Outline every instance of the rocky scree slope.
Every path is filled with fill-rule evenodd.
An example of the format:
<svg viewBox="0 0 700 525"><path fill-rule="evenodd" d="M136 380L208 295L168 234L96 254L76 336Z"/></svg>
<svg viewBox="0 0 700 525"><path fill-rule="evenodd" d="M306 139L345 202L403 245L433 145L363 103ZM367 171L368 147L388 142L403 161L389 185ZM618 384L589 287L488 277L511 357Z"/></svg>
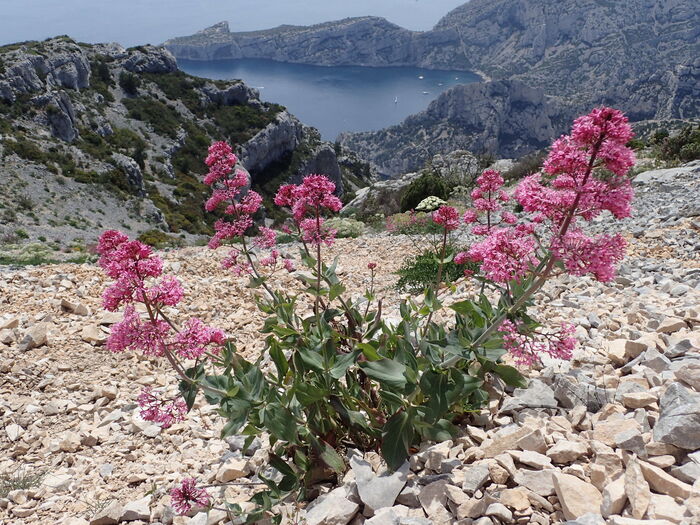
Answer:
<svg viewBox="0 0 700 525"><path fill-rule="evenodd" d="M287 508L287 514L310 525L463 525L548 524L593 525L692 525L700 520L700 281L700 214L695 197L700 190L700 165L696 163L679 168L642 173L635 180L635 215L622 224L631 246L617 278L607 285L584 278L551 280L532 309L536 317L576 323L580 346L571 362L548 361L527 373L531 381L529 389L508 391L493 387L488 406L465 424L461 436L441 443L426 443L397 474L385 473L377 454L349 457L350 471L337 487L320 487L321 497L302 509ZM141 387L172 384L169 370L156 360L128 354L111 354L103 347L108 327L121 317L101 311L99 296L107 283L99 269L91 265L54 265L26 270L0 269L0 419L1 473L43 473L34 486L0 494L0 520L9 524L99 525L126 522L187 525L227 523L221 512L174 518L168 490L184 477L236 482L222 494L232 503L248 499L259 474L277 475L268 465L269 444L265 438L244 449L242 436L219 440L220 419L201 399L186 420L164 431L138 417L135 400ZM219 266L224 254L199 247L166 252L166 269L184 280L188 299L181 307L183 315L194 315L233 334L241 352L252 359L261 349L258 332L264 320L254 307L254 291ZM375 284L389 318L398 317L398 297L393 289L398 253L415 253L414 238L382 234L338 241L328 256L341 255L338 271L357 294L369 284L367 262L379 262ZM465 283L457 287L455 301L471 297L477 290ZM617 232L620 226L602 218L593 225L600 231ZM284 275L280 287L299 286L292 275ZM459 242L469 243L471 234L461 231Z"/></svg>
<svg viewBox="0 0 700 525"><path fill-rule="evenodd" d="M63 245L91 242L105 228L123 228L135 234L154 228L187 236L208 233L212 218L204 215L203 204L208 192L200 182L206 149L213 140L227 140L235 145L243 167L250 173L253 186L269 196L281 182L294 179L310 171L322 171L335 180L341 193L362 185L365 174L359 161L348 156L339 160L333 147L321 141L315 129L304 126L281 106L261 102L258 93L241 82L211 81L187 75L178 70L174 57L165 49L149 46L127 49L115 44L86 45L62 36L42 42L31 42L0 47L0 177L3 187L0 198L4 240L35 240Z"/></svg>

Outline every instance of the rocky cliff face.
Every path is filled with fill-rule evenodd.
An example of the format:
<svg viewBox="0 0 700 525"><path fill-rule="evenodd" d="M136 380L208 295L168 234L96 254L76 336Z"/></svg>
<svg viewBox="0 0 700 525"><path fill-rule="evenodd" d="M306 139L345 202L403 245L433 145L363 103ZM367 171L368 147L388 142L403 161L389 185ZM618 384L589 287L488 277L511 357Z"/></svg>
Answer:
<svg viewBox="0 0 700 525"><path fill-rule="evenodd" d="M147 46L127 50L116 44L84 45L65 37L0 47L0 181L5 189L0 196L0 208L11 210L19 200L28 204L16 212L3 211L0 237L20 230L31 239L50 238L64 245L96 235L104 228L130 228L138 233L155 227L187 236L207 233L211 218L202 212L207 190L201 183L207 146L214 140L227 140L235 145L243 168L251 174L252 184L274 191L268 184L270 177L278 184L323 168L335 179L342 194L343 183L352 170L341 171L334 148L321 142L316 131L305 126L280 106L261 102L257 91L240 82L208 81L179 72L174 57L166 49ZM45 191L37 199L36 179L44 181ZM362 171L352 181L362 180Z"/></svg>
<svg viewBox="0 0 700 525"><path fill-rule="evenodd" d="M675 76L679 66L691 67L700 52L700 4L694 0L630 0L623 2L599 0L564 0L557 2L542 0L473 0L447 14L430 32L411 32L379 18L367 17L349 19L306 27L284 26L264 31L232 33L224 22L191 36L172 39L164 44L178 57L207 60L226 58L262 58L319 65L410 66L482 71L494 79L518 79L549 94L566 96L581 109L606 99L641 119L658 118L666 114L693 111L698 115L691 90L669 90L664 81L666 75ZM635 96L641 86L646 93L643 98Z"/></svg>
<svg viewBox="0 0 700 525"><path fill-rule="evenodd" d="M376 164L380 172L388 176L394 176L421 168L425 162L435 154L461 149L503 157L516 157L547 146L553 138L559 135L569 121L566 109L549 97L541 90L531 88L518 81L497 81L458 86L442 94L425 111L407 118L402 124L375 132L345 134L340 137L341 143Z"/></svg>

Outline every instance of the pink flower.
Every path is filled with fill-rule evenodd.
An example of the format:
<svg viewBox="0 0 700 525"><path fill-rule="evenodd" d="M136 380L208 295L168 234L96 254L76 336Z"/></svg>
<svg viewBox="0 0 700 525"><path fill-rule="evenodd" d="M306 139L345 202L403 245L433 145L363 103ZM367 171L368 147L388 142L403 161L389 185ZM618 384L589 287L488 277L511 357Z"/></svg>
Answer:
<svg viewBox="0 0 700 525"><path fill-rule="evenodd" d="M297 186L293 184L287 184L280 187L274 199L274 203L279 206L284 207L292 207L296 199L295 195L295 191Z"/></svg>
<svg viewBox="0 0 700 525"><path fill-rule="evenodd" d="M373 270L376 269L377 265L377 263L373 262L369 262L367 266L369 270Z"/></svg>
<svg viewBox="0 0 700 525"><path fill-rule="evenodd" d="M273 267L276 265L279 254L279 251L273 249L268 256L260 259L260 265L267 267Z"/></svg>
<svg viewBox="0 0 700 525"><path fill-rule="evenodd" d="M607 282L613 280L615 273L615 265L623 259L627 243L621 235L600 235L596 237L588 237L580 229L574 229L567 232L563 238L555 238L552 243L552 250L554 255L563 261L566 269L570 274L580 276L590 273L598 280L602 282Z"/></svg>
<svg viewBox="0 0 700 525"><path fill-rule="evenodd" d="M294 219L298 225L310 214L317 215L324 209L337 213L342 207L342 202L333 193L337 186L324 175L307 175L300 185L282 185L274 198L275 205L291 207Z"/></svg>
<svg viewBox="0 0 700 525"><path fill-rule="evenodd" d="M459 226L460 219L457 211L454 207L442 205L437 211L433 212L432 217L434 222L442 226L447 231L451 231L456 230Z"/></svg>
<svg viewBox="0 0 700 525"><path fill-rule="evenodd" d="M519 226L514 228L507 228L493 229L484 240L471 246L466 256L460 257L459 260L470 260L476 262L481 262L481 271L488 279L503 283L513 280L519 280L528 273L531 267L536 266L538 261L535 254L536 244L531 231L524 227Z"/></svg>
<svg viewBox="0 0 700 525"><path fill-rule="evenodd" d="M605 107L594 109L591 113L577 119L574 123L571 134L555 141L543 166L543 173L532 175L523 179L516 189L516 198L526 211L540 214L553 222L555 227L561 225L573 213L573 222L578 218L589 221L607 210L617 218L629 217L633 191L627 173L634 163L634 153L625 145L633 135L626 117L619 111Z"/></svg>
<svg viewBox="0 0 700 525"><path fill-rule="evenodd" d="M563 324L559 332L555 333L524 333L520 331L523 326L521 322L514 323L509 320L504 320L499 329L503 337L504 347L514 357L517 364L528 366L540 361L542 354L546 354L554 358L567 360L571 359L573 351L576 345L576 340L573 336L574 326L570 324Z"/></svg>
<svg viewBox="0 0 700 525"><path fill-rule="evenodd" d="M176 349L176 353L180 356L187 359L195 359L202 356L206 351L218 353L219 349L216 347L221 345L225 342L226 337L223 331L215 328L208 327L199 318L191 318L186 323L182 330L175 336Z"/></svg>
<svg viewBox="0 0 700 525"><path fill-rule="evenodd" d="M302 239L307 243L317 246L323 243L327 246L330 246L334 243L337 230L324 227L324 220L322 219L317 220L313 218L302 219L299 225L302 232Z"/></svg>
<svg viewBox="0 0 700 525"><path fill-rule="evenodd" d="M170 427L174 422L183 421L187 413L187 406L183 398L179 397L172 399L161 399L155 391L150 387L145 387L137 398L137 402L141 408L140 415L144 420L153 422L165 429Z"/></svg>
<svg viewBox="0 0 700 525"><path fill-rule="evenodd" d="M478 217L476 211L472 210L467 210L464 215L463 218L464 222L470 224L468 223L473 223L477 221Z"/></svg>
<svg viewBox="0 0 700 525"><path fill-rule="evenodd" d="M265 227L260 227L260 234L254 241L255 244L262 249L269 249L275 246L276 244L277 235L275 231L269 228Z"/></svg>
<svg viewBox="0 0 700 525"><path fill-rule="evenodd" d="M283 259L283 264L286 270L290 273L295 272L296 268L293 261L290 259Z"/></svg>
<svg viewBox="0 0 700 525"><path fill-rule="evenodd" d="M204 489L196 488L197 480L193 478L187 478L182 481L181 486L171 490L171 502L173 509L181 515L187 514L194 507L207 507L210 503L210 496Z"/></svg>
<svg viewBox="0 0 700 525"><path fill-rule="evenodd" d="M108 349L114 352L121 352L127 350L135 351L140 350L146 355L157 356L162 356L165 352L166 339L171 329L165 321L159 320L154 321L148 320L144 321L134 307L130 305L125 308L123 319L112 326L110 334L106 344Z"/></svg>
<svg viewBox="0 0 700 525"><path fill-rule="evenodd" d="M231 249L229 253L222 261L222 267L229 269L238 276L252 273L252 269L249 262L245 260L244 261L238 260L242 254L238 249Z"/></svg>
<svg viewBox="0 0 700 525"><path fill-rule="evenodd" d="M180 302L184 296L184 292L180 283L174 276L165 275L158 284L146 290L146 294L150 303L157 303L161 305L174 306ZM140 302L144 302L142 296L138 298Z"/></svg>

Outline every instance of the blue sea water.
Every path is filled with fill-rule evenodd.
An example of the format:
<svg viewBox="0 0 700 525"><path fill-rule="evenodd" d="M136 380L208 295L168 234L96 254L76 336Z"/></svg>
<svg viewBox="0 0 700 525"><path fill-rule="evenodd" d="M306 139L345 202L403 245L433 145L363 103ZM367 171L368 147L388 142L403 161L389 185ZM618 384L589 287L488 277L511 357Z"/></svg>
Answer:
<svg viewBox="0 0 700 525"><path fill-rule="evenodd" d="M328 67L281 63L269 60L245 59L241 60L211 61L204 62L183 60L178 62L180 68L190 74L211 79L242 79L249 85L259 89L262 99L284 105L305 124L318 128L325 140L334 140L340 132L378 130L400 122L410 115L423 110L443 91L455 85L478 81L479 77L475 74L455 71L439 71L405 67L395 68L341 67Z"/></svg>

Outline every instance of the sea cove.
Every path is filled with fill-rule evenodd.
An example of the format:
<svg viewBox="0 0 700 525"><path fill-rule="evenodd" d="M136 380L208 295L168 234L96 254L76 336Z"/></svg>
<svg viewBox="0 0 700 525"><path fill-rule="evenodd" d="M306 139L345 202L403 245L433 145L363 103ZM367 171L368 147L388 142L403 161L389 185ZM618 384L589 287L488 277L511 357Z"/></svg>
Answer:
<svg viewBox="0 0 700 525"><path fill-rule="evenodd" d="M279 103L285 106L304 123L318 128L325 140L334 140L341 131L369 131L376 130L402 122L408 116L424 110L440 93L455 85L480 81L479 76L470 72L430 70L409 67L377 68L348 66L338 67L326 67L284 63L267 60L251 59L212 61L193 61L181 59L177 64L183 71L196 76L215 79L242 79L249 85L258 89L263 100Z"/></svg>

